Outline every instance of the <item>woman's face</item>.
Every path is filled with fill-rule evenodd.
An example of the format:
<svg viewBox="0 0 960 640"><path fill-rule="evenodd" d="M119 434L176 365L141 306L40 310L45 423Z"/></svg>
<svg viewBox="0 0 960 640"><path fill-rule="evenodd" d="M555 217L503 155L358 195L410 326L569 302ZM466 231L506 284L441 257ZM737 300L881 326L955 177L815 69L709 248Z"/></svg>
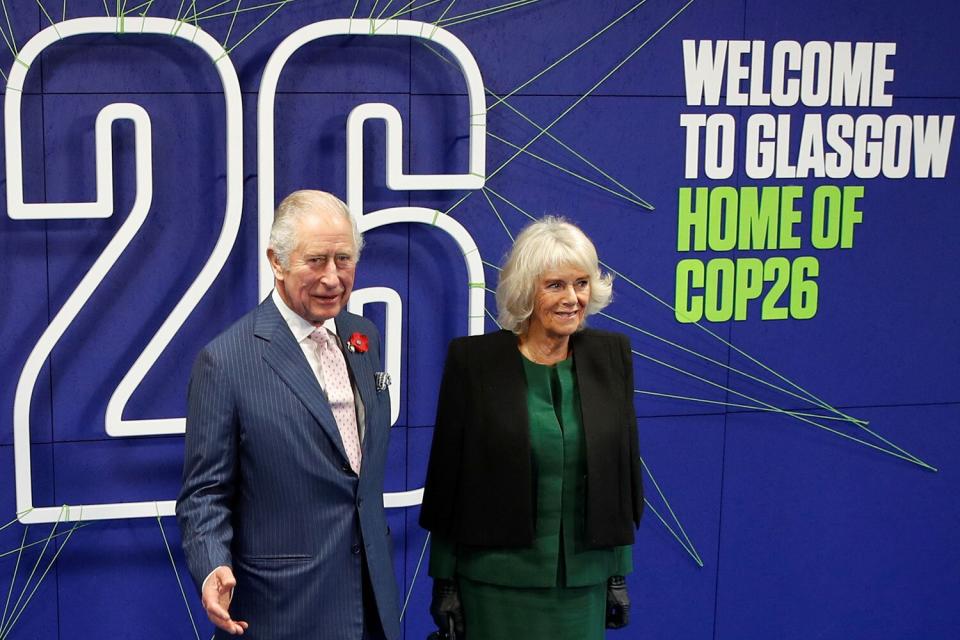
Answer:
<svg viewBox="0 0 960 640"><path fill-rule="evenodd" d="M590 298L590 275L575 266L565 266L544 272L539 278L537 283L533 310L528 333L545 335L554 338L572 335L583 323L586 307Z"/></svg>

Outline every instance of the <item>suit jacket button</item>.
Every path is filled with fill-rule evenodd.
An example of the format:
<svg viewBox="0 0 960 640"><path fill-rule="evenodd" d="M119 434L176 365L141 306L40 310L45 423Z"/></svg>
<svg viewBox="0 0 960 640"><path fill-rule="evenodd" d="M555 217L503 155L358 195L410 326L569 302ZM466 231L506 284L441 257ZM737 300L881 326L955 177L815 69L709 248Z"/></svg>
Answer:
<svg viewBox="0 0 960 640"><path fill-rule="evenodd" d="M351 549L352 555L356 555L360 554L361 548L359 544L354 544Z"/></svg>
<svg viewBox="0 0 960 640"><path fill-rule="evenodd" d="M341 470L345 472L350 472L351 468L348 462L344 462L341 466Z"/></svg>

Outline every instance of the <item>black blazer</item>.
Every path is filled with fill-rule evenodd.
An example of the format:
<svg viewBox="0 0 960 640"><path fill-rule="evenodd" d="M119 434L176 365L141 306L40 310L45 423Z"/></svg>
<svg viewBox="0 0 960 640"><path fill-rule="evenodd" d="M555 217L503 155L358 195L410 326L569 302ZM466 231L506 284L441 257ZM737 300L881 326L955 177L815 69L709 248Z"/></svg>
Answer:
<svg viewBox="0 0 960 640"><path fill-rule="evenodd" d="M533 472L523 363L515 335L505 330L489 334L452 340L446 360L420 518L421 526L449 540L463 544L490 547L522 547L534 543L536 480ZM622 334L586 329L571 336L586 445L586 542L594 548L632 544L643 506L636 419L633 398L633 369L629 340Z"/></svg>

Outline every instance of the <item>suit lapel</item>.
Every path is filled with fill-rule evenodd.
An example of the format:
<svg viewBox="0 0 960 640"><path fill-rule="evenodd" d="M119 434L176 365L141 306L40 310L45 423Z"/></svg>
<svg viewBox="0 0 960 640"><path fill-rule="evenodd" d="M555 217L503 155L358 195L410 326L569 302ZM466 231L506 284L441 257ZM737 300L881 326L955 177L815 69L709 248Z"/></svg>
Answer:
<svg viewBox="0 0 960 640"><path fill-rule="evenodd" d="M262 357L314 417L345 459L347 458L338 427L327 400L299 345L271 299L269 297L260 307L255 328L255 335L269 342Z"/></svg>
<svg viewBox="0 0 960 640"><path fill-rule="evenodd" d="M374 386L374 365L374 359L370 351L364 352L353 351L347 347L351 335L362 332L356 316L343 312L336 317L337 334L344 346L345 359L361 398L364 408L365 428L364 433L369 435L372 422L371 418L376 409L376 392ZM361 448L366 451L367 443L370 438L364 437Z"/></svg>

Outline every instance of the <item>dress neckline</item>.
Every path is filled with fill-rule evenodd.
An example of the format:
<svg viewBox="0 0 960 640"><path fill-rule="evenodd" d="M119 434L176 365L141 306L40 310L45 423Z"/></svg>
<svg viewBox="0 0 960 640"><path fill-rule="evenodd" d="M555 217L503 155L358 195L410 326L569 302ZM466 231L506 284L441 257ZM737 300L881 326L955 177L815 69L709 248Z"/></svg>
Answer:
<svg viewBox="0 0 960 640"><path fill-rule="evenodd" d="M553 364L543 364L532 360L524 354L518 348L518 352L525 363L536 367L548 369L561 368L572 366L573 358L573 352L568 352L568 357Z"/></svg>

